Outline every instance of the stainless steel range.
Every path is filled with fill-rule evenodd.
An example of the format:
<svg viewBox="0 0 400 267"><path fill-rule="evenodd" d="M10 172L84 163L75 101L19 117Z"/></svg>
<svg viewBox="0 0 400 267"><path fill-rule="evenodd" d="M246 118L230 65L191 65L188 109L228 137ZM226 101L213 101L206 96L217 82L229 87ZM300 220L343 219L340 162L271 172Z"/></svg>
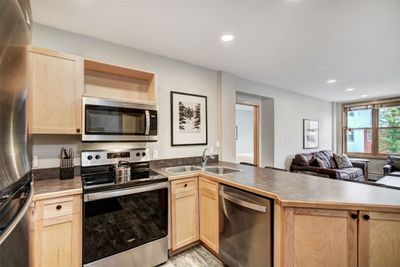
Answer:
<svg viewBox="0 0 400 267"><path fill-rule="evenodd" d="M121 151L85 151L81 152L82 166L82 180L84 192L83 247L83 258L84 266L155 266L167 261L168 257L168 178L149 169L149 151L145 149L132 149Z"/></svg>

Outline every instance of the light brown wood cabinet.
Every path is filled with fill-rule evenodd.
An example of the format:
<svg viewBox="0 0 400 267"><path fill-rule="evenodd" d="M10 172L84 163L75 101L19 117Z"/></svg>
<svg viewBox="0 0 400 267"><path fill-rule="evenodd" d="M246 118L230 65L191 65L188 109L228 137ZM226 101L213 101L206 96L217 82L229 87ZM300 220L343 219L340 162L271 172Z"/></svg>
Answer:
<svg viewBox="0 0 400 267"><path fill-rule="evenodd" d="M35 201L31 210L30 235L30 247L29 251L30 255L30 266L37 267L75 267L82 266L82 245L81 195L69 196Z"/></svg>
<svg viewBox="0 0 400 267"><path fill-rule="evenodd" d="M218 183L213 181L206 178L200 177L199 180L199 207L200 215L200 240L216 253L218 254L219 250L219 231L218 227L219 223L219 217L218 219L219 212Z"/></svg>
<svg viewBox="0 0 400 267"><path fill-rule="evenodd" d="M285 208L283 218L284 222L283 227L284 243L283 253L279 259L275 261L275 266L288 266L292 267L301 266L346 266L351 267L355 266L364 267L400 266L400 214L392 213L338 210L318 209L292 208Z"/></svg>
<svg viewBox="0 0 400 267"><path fill-rule="evenodd" d="M307 209L293 208L289 208L285 210L285 257L285 266L306 266L310 267L331 266L353 267L357 265L357 219L353 219L350 215L357 212L337 210Z"/></svg>
<svg viewBox="0 0 400 267"><path fill-rule="evenodd" d="M359 235L358 239L359 243L359 267L370 267L393 266L400 266L400 214L393 213L373 212L360 212L359 221Z"/></svg>
<svg viewBox="0 0 400 267"><path fill-rule="evenodd" d="M30 109L30 116L29 124L30 132L34 134L81 134L81 99L83 88L83 62L82 58L76 56L44 49L32 48L30 52L31 72L31 84L29 93Z"/></svg>
<svg viewBox="0 0 400 267"><path fill-rule="evenodd" d="M172 232L172 249L175 250L199 240L199 230L198 195L198 177L192 177L171 182L171 210Z"/></svg>

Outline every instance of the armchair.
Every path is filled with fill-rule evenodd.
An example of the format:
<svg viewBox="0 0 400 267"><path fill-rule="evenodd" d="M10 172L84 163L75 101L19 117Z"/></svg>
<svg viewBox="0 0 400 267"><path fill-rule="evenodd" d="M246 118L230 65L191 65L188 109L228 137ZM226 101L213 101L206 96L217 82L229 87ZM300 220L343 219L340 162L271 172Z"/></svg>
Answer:
<svg viewBox="0 0 400 267"><path fill-rule="evenodd" d="M387 163L383 168L384 176L399 176L400 178L400 155L389 155L388 158Z"/></svg>

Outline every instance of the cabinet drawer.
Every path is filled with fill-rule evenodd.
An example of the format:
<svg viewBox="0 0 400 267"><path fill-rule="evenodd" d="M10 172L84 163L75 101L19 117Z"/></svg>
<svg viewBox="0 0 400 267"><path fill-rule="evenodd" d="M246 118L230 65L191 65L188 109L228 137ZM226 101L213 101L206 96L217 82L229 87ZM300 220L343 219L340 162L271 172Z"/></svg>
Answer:
<svg viewBox="0 0 400 267"><path fill-rule="evenodd" d="M172 183L172 192L176 194L197 190L197 177L193 178L183 179L182 180L174 181Z"/></svg>
<svg viewBox="0 0 400 267"><path fill-rule="evenodd" d="M35 219L37 220L48 219L62 216L71 215L75 213L80 213L80 196L74 196L72 197L54 198L50 199L42 200L36 202L35 207Z"/></svg>
<svg viewBox="0 0 400 267"><path fill-rule="evenodd" d="M65 200L67 201L52 203L44 203L43 210L43 219L45 219L66 215L72 215L73 213L73 201L71 200Z"/></svg>

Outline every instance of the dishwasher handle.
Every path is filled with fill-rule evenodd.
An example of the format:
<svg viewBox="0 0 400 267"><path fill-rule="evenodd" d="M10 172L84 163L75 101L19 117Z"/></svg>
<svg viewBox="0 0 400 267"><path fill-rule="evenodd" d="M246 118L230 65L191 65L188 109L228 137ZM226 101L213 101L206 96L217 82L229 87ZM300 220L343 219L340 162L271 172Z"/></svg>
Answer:
<svg viewBox="0 0 400 267"><path fill-rule="evenodd" d="M238 198L226 193L223 191L219 191L220 196L225 199L240 206L256 211L265 213L266 211L267 213L267 207L249 202Z"/></svg>

